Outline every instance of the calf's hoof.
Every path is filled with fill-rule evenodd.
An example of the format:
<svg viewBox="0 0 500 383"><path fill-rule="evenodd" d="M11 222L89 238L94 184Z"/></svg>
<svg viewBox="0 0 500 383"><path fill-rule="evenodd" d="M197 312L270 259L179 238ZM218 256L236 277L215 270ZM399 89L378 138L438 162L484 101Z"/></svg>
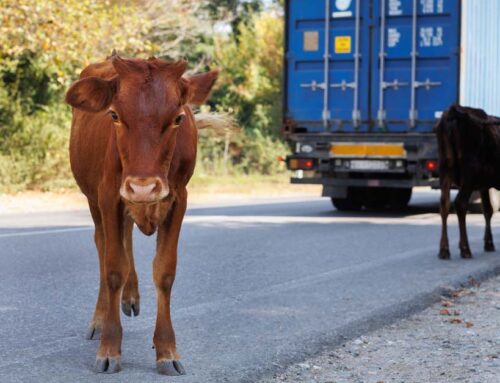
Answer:
<svg viewBox="0 0 500 383"><path fill-rule="evenodd" d="M495 251L495 247L493 242L487 241L489 242L485 242L484 246L484 250L487 252L493 252Z"/></svg>
<svg viewBox="0 0 500 383"><path fill-rule="evenodd" d="M440 249L438 256L439 259L445 260L450 259L450 251L447 249Z"/></svg>
<svg viewBox="0 0 500 383"><path fill-rule="evenodd" d="M110 373L108 374L120 372L121 368L121 358L122 357L119 356L115 357L96 357L95 368L96 372L101 373Z"/></svg>
<svg viewBox="0 0 500 383"><path fill-rule="evenodd" d="M140 312L140 301L133 298L131 298L126 300L122 300L121 306L123 313L127 316L131 317L133 313L134 318L138 316Z"/></svg>
<svg viewBox="0 0 500 383"><path fill-rule="evenodd" d="M86 337L87 340L99 340L100 338L102 327L94 323L91 323L88 328L87 330Z"/></svg>
<svg viewBox="0 0 500 383"><path fill-rule="evenodd" d="M159 373L163 375L174 376L185 375L186 373L184 368L180 362L175 360L159 360L161 361L157 361L157 369Z"/></svg>

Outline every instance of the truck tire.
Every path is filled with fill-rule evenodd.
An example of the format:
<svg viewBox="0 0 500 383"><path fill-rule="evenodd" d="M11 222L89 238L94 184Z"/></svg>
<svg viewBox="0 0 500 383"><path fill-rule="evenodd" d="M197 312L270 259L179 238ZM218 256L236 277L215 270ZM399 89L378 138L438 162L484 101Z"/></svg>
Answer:
<svg viewBox="0 0 500 383"><path fill-rule="evenodd" d="M340 198L332 197L331 200L334 207L339 211L360 211L362 204L352 198Z"/></svg>
<svg viewBox="0 0 500 383"><path fill-rule="evenodd" d="M412 192L412 188L395 188L391 189L391 196L389 206L394 209L402 209L406 208L411 198Z"/></svg>

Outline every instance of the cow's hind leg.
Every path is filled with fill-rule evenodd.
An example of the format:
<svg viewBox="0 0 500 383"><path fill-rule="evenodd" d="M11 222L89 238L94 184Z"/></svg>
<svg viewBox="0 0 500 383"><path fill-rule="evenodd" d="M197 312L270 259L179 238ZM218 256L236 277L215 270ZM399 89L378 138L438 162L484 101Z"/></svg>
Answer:
<svg viewBox="0 0 500 383"><path fill-rule="evenodd" d="M460 238L459 246L462 258L471 258L472 256L469 245L466 227L466 216L470 197L472 193L472 190L465 188L461 188L458 193L455 200L455 205L459 222Z"/></svg>
<svg viewBox="0 0 500 383"><path fill-rule="evenodd" d="M486 226L485 225L484 244L484 250L488 252L495 251L491 229L491 220L493 213L493 208L491 204L489 193L488 189L481 190L481 195L483 210Z"/></svg>
<svg viewBox="0 0 500 383"><path fill-rule="evenodd" d="M157 253L154 259L153 266L153 274L157 292L157 318L153 341L155 346L157 367L159 373L165 375L182 375L186 373L179 361L180 357L177 353L175 335L171 321L170 312L170 304L171 290L175 279L177 256L177 247L180 229L186 208L187 191L183 190L180 194L172 207L166 220L159 229L158 236Z"/></svg>
<svg viewBox="0 0 500 383"><path fill-rule="evenodd" d="M100 275L99 282L99 291L94 314L87 331L86 338L90 340L95 339L99 339L105 315L107 304L107 290L104 271L104 236L101 217L99 209L97 206L89 201L90 211L94 222L95 228L94 238L98 254Z"/></svg>
<svg viewBox="0 0 500 383"><path fill-rule="evenodd" d="M125 252L128 259L130 268L126 283L125 284L122 295L121 306L123 313L128 316L138 316L140 311L140 298L138 284L138 279L134 264L133 253L132 233L133 231L133 221L131 217L125 215L124 220L124 237L123 239Z"/></svg>
<svg viewBox="0 0 500 383"><path fill-rule="evenodd" d="M450 206L450 191L451 183L449 179L443 176L441 182L440 215L441 213L442 226L440 246L438 257L441 259L449 259L450 257L449 244L447 230L447 219L449 214Z"/></svg>

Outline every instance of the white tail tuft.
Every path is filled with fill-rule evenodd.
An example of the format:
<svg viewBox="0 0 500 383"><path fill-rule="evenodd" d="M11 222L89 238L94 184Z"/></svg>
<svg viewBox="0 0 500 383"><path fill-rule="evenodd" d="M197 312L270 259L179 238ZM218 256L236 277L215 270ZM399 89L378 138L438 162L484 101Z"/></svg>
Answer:
<svg viewBox="0 0 500 383"><path fill-rule="evenodd" d="M233 117L228 114L224 113L211 113L201 112L194 115L197 129L213 129L222 132L226 132L237 131Z"/></svg>

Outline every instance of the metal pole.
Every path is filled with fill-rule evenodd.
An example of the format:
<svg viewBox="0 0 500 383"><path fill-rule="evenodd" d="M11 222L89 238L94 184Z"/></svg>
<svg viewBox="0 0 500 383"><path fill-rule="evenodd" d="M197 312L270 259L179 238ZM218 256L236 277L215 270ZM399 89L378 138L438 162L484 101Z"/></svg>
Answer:
<svg viewBox="0 0 500 383"><path fill-rule="evenodd" d="M385 60L385 21L386 23L385 15L385 0L381 0L381 11L380 34L380 41L379 64L379 109L377 118L379 127L383 127L385 117L384 104L384 82Z"/></svg>
<svg viewBox="0 0 500 383"><path fill-rule="evenodd" d="M330 0L325 0L325 15L324 48L324 85L325 83L324 92L324 103L322 116L324 128L328 128L329 123L330 115L328 107L329 95L329 62L330 56L329 52L330 18Z"/></svg>
<svg viewBox="0 0 500 383"><path fill-rule="evenodd" d="M356 0L356 6L355 13L356 11L355 32L355 52L354 59L355 57L354 70L354 99L353 104L354 108L353 113L353 124L355 127L359 126L360 119L360 115L358 101L359 90L358 92L359 84L359 67L360 55L359 50L360 24L360 0Z"/></svg>
<svg viewBox="0 0 500 383"><path fill-rule="evenodd" d="M416 122L416 85L416 68L417 50L416 46L417 34L417 0L413 0L413 8L412 31L412 35L411 70L411 95L410 118L410 126L414 129Z"/></svg>

